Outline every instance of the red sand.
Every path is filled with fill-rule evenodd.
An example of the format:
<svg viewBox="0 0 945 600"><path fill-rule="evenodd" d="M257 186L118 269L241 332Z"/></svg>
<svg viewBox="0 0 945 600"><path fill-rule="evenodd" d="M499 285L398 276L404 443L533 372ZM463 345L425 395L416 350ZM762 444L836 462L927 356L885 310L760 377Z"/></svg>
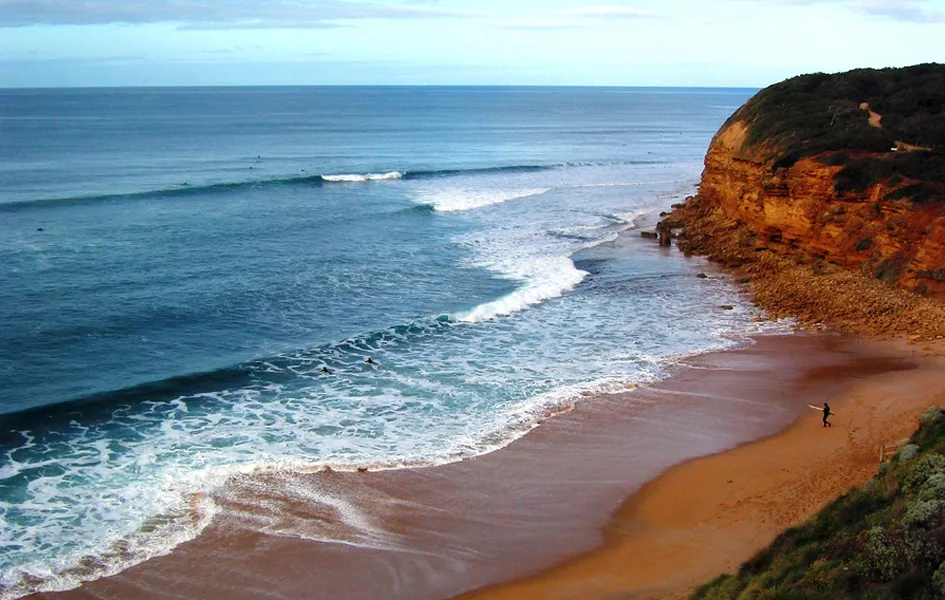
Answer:
<svg viewBox="0 0 945 600"><path fill-rule="evenodd" d="M830 400L833 411L832 427L825 429L821 422L822 413L812 412L782 433L715 456L693 460L676 467L645 486L622 507L605 529L607 541L601 548L534 577L463 596L463 600L594 598L676 598L688 596L697 586L725 572L731 572L787 528L803 522L836 497L865 482L877 472L879 448L909 436L917 426L917 416L933 403L945 407L945 375L940 358L924 357L918 369L905 372L855 376L862 379Z"/></svg>
<svg viewBox="0 0 945 600"><path fill-rule="evenodd" d="M240 477L214 497L222 510L204 534L167 555L71 591L34 597L79 599L220 598L443 599L486 585L542 572L524 582L486 589L481 597L529 598L602 597L616 590L679 590L740 562L779 531L874 471L879 443L901 437L914 428L914 415L932 401L922 387L933 382L942 390L939 358L922 358L907 349L826 335L764 336L750 349L702 356L661 384L621 394L589 398L505 448L475 459L438 467L365 473L277 473ZM785 434L716 457L689 462L649 484L610 520L621 503L672 465L783 431L802 413L806 418ZM820 404L829 397L839 415L830 431L810 422L809 404ZM783 440L773 451L764 445ZM847 466L846 454L858 456Z"/></svg>

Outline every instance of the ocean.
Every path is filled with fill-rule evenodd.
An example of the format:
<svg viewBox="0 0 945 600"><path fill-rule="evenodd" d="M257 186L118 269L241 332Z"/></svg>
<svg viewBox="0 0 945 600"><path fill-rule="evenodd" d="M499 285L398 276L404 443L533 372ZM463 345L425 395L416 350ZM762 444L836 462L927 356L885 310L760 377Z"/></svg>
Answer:
<svg viewBox="0 0 945 600"><path fill-rule="evenodd" d="M149 559L195 537L214 517L213 493L236 474L284 470L383 468L441 464L485 453L503 446L590 393L622 390L662 378L680 357L737 346L757 327L753 311L725 278L698 279L702 263L668 250L635 251L620 243L640 221L694 193L709 140L725 119L754 92L738 89L385 87L266 87L260 88L0 90L0 598L8 600L39 590L66 589Z"/></svg>

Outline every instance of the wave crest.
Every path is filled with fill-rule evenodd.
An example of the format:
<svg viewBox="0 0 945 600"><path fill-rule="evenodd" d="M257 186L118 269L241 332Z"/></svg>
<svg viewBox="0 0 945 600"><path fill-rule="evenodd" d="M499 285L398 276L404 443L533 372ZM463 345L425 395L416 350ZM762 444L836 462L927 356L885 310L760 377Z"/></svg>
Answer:
<svg viewBox="0 0 945 600"><path fill-rule="evenodd" d="M277 175L267 178L214 182L180 183L161 188L113 193L106 193L54 198L40 198L7 202L0 201L0 212L4 212L37 206L66 205L77 203L118 200L129 200L158 197L172 197L250 188L260 188L285 185L321 185L326 183L359 182L404 179L442 179L459 176L505 173L529 173L589 166L600 166L614 164L637 164L634 160L623 163L606 162L574 163L564 163L541 165L514 165L406 171L396 171L322 175L294 174ZM468 208L446 208L442 210L468 210ZM469 208L487 205L495 202L486 202Z"/></svg>
<svg viewBox="0 0 945 600"><path fill-rule="evenodd" d="M482 304L467 312L456 315L457 320L465 322L476 323L511 314L553 298L559 297L572 290L588 276L589 272L577 269L571 259L566 257L552 257L534 260L527 270L531 272L523 287L497 300Z"/></svg>
<svg viewBox="0 0 945 600"><path fill-rule="evenodd" d="M550 191L550 188L534 188L522 190L488 191L454 190L441 192L419 199L419 204L431 206L438 212L461 212L476 209L509 201L540 195Z"/></svg>
<svg viewBox="0 0 945 600"><path fill-rule="evenodd" d="M327 175L320 176L324 181L331 182L363 182L372 181L395 180L403 178L404 174L398 171L392 171L383 173L349 174Z"/></svg>

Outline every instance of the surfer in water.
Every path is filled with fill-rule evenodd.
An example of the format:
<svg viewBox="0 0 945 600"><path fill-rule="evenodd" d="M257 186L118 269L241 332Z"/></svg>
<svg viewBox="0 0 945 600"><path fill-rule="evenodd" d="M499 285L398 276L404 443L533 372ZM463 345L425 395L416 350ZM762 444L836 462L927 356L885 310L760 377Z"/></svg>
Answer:
<svg viewBox="0 0 945 600"><path fill-rule="evenodd" d="M829 406L825 401L824 405L822 422L823 420L823 427L828 427L833 426L828 422L828 418L832 412Z"/></svg>

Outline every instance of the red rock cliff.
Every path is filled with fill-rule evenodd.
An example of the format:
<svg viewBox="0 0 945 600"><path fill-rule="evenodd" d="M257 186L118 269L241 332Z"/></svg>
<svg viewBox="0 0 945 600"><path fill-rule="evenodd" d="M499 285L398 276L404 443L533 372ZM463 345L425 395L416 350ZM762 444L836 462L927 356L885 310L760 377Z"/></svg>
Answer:
<svg viewBox="0 0 945 600"><path fill-rule="evenodd" d="M834 176L842 167L823 164L817 156L802 158L791 166L776 169L770 148L754 147L747 143L749 126L742 120L733 120L717 133L709 147L698 195L687 202L686 210L677 212L674 218L688 221L684 236L690 239L680 245L695 252L713 254L707 236L731 235L756 251L765 249L804 261L817 259L874 277L904 289L945 298L945 216L940 205L915 206L907 199L885 200L891 190L888 182L874 184L862 192L840 194L836 191ZM724 253L715 248L716 257L725 261ZM714 224L710 234L706 225L711 220Z"/></svg>

